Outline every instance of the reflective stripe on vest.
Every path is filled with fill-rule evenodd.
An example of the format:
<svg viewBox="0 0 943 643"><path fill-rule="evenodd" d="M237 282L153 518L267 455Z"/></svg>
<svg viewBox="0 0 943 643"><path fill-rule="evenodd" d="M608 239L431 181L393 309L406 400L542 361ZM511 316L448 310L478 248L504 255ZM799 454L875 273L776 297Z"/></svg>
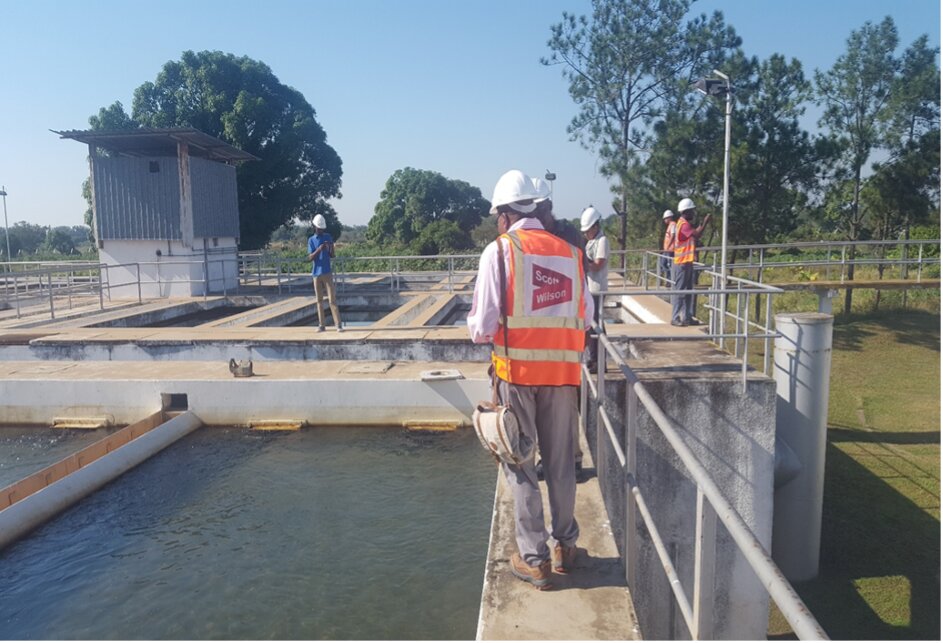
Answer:
<svg viewBox="0 0 943 643"><path fill-rule="evenodd" d="M675 233L674 256L674 264L694 263L695 258L695 253L696 249L693 228L690 223L681 218L677 223ZM681 231L686 228L689 230L689 235L683 245L680 239Z"/></svg>
<svg viewBox="0 0 943 643"><path fill-rule="evenodd" d="M665 233L663 243L663 251L670 251L674 249L674 239L676 226L676 222L672 221L668 226Z"/></svg>
<svg viewBox="0 0 943 643"><path fill-rule="evenodd" d="M579 250L544 230L521 229L501 236L498 241L506 248L510 266L506 296L507 324L507 348L504 344L505 327L500 326L494 338L495 348L491 357L498 377L513 384L533 386L548 385L580 385L580 364L585 341L583 317L584 298L583 285L585 279Z"/></svg>

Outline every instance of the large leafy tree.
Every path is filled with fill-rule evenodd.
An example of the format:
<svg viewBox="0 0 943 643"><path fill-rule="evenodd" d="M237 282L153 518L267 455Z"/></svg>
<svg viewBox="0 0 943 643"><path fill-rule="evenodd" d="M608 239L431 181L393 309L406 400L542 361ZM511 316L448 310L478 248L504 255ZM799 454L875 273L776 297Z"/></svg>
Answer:
<svg viewBox="0 0 943 643"><path fill-rule="evenodd" d="M864 230L863 214L860 204L864 168L872 153L880 144L887 134L886 108L894 86L899 63L894 54L899 41L896 25L890 17L886 17L882 22L876 25L869 21L849 36L845 52L828 71L815 73L818 102L826 108L819 123L830 131L839 148L841 161L836 177L840 186L840 193L849 199L847 205L836 203L829 209L849 241L859 240ZM845 310L850 311L853 290L846 289ZM849 264L848 276L850 280L854 278L854 264ZM854 259L854 246L850 256Z"/></svg>
<svg viewBox="0 0 943 643"><path fill-rule="evenodd" d="M629 171L636 165L638 152L649 147L651 126L657 119L687 100L688 86L692 80L718 66L729 50L739 46L740 40L717 11L709 18L704 15L684 20L693 0L593 0L592 18L564 13L562 22L551 27L550 56L541 60L544 65L559 65L570 84L569 92L579 110L567 128L571 137L599 154L601 173L615 183L613 190L618 196L616 206L625 213L629 192ZM625 246L626 222L623 218L622 242Z"/></svg>
<svg viewBox="0 0 943 643"><path fill-rule="evenodd" d="M421 254L435 254L474 247L471 232L489 212L489 202L483 198L479 189L461 180L449 179L437 172L407 167L396 171L387 181L375 209L375 213L369 222L366 236L369 241L380 244L393 243Z"/></svg>
<svg viewBox="0 0 943 643"><path fill-rule="evenodd" d="M336 214L327 201L340 195L342 166L340 157L330 145L312 107L300 92L281 83L266 64L252 59L216 51L185 51L180 60L166 63L154 82L146 82L134 91L131 117L127 116L118 102L89 119L93 129L129 126L166 127L193 127L257 156L262 160L242 163L237 168L241 247L258 248L265 244L275 229L295 218L308 220L320 212L328 219L328 228L336 237L341 233Z"/></svg>
<svg viewBox="0 0 943 643"><path fill-rule="evenodd" d="M738 50L722 64L734 82L736 105L732 117L732 134L729 233L732 244L765 242L788 235L796 227L800 214L807 209L809 192L816 187L823 155L822 144L799 126L799 121L811 92L810 84L804 77L800 63L777 54L764 61L745 57ZM724 151L724 98L705 97L689 104L682 102L654 124L648 157L630 170L628 183L633 205L647 214L637 219L632 236L657 244L663 232L660 213L667 208L674 209L680 196L693 196L701 209L718 211L722 208ZM719 225L709 230L704 240L707 244L716 243Z"/></svg>
<svg viewBox="0 0 943 643"><path fill-rule="evenodd" d="M731 199L731 237L734 243L761 243L785 236L797 226L797 214L807 207L809 193L816 187L824 149L798 123L805 110L804 104L811 98L811 84L805 79L800 62L794 58L788 62L780 54L775 54L755 67L756 76L745 83L749 89L739 109L738 119L742 125L741 141L732 178L733 192Z"/></svg>
<svg viewBox="0 0 943 643"><path fill-rule="evenodd" d="M918 38L903 54L899 62L899 73L895 79L884 115L888 123L885 144L894 156L911 152L909 146L927 133L940 128L940 72L936 62L939 52L939 48L928 46L928 37L924 35Z"/></svg>
<svg viewBox="0 0 943 643"><path fill-rule="evenodd" d="M933 129L907 144L894 158L877 167L862 189L862 203L865 216L864 221L872 236L881 239L894 238L914 226L930 222L934 214L938 215L940 200L940 129Z"/></svg>

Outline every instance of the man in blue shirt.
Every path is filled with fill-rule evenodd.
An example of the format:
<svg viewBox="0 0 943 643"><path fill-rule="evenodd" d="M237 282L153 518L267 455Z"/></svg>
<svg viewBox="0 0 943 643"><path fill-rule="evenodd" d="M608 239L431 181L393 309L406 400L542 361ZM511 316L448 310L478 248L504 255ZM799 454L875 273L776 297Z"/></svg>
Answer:
<svg viewBox="0 0 943 643"><path fill-rule="evenodd" d="M326 221L323 215L319 214L314 217L315 234L309 238L307 259L312 262L312 273L314 289L317 302L317 309L319 324L318 332L323 332L325 328L323 313L323 298L326 290L329 306L338 332L343 330L335 295L335 289L331 267L331 259L334 255L334 245L332 237L326 230Z"/></svg>

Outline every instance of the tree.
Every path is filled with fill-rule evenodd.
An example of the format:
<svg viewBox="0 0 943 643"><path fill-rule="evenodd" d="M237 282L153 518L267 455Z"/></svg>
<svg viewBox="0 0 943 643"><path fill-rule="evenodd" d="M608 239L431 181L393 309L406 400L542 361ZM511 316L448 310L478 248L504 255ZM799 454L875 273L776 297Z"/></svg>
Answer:
<svg viewBox="0 0 943 643"><path fill-rule="evenodd" d="M579 110L567 128L571 138L599 154L602 174L618 183L612 190L618 194L617 208L624 212L628 202L628 174L639 151L647 148L652 123L667 111L688 100L685 95L692 80L718 66L727 51L741 44L732 28L725 26L722 15L716 11L710 19L703 15L683 22L693 0L593 0L592 20L564 12L562 22L551 27L550 57L541 59L543 65L561 65L563 74L570 84L570 94ZM622 243L625 247L626 223L623 219Z"/></svg>
<svg viewBox="0 0 943 643"><path fill-rule="evenodd" d="M123 105L120 101L116 101L109 107L100 109L98 114L90 116L88 120L92 130L129 130L138 128L139 124L129 117L125 111ZM94 244L94 218L92 200L92 195L90 179L86 178L82 185L82 195L86 202L87 206L84 216L85 225L88 226L88 241ZM95 152L101 155L108 155L109 151L99 148Z"/></svg>
<svg viewBox="0 0 943 643"><path fill-rule="evenodd" d="M300 92L281 83L266 64L252 59L216 51L185 51L180 60L166 63L154 82L146 82L135 90L131 117L127 117L118 102L89 120L93 128L116 122L151 127L193 127L257 156L262 160L242 163L237 168L241 248L258 248L264 245L273 231L294 218L309 219L320 212L328 219L328 229L335 235L341 234L336 214L327 201L340 195L342 166L340 157L327 142L325 132L316 119L315 111Z"/></svg>
<svg viewBox="0 0 943 643"><path fill-rule="evenodd" d="M464 181L449 179L436 172L407 167L396 171L387 181L375 209L375 214L368 223L367 240L377 243L394 242L406 247L416 243L420 254L440 254L446 250L473 248L471 232L489 212L490 203L482 197L480 190Z"/></svg>
<svg viewBox="0 0 943 643"><path fill-rule="evenodd" d="M765 243L788 234L798 225L797 214L807 206L809 192L817 185L822 149L799 124L799 119L805 111L804 103L811 98L811 84L805 79L800 62L793 58L788 64L782 55L775 54L755 67L756 77L746 84L750 88L737 113L737 119L742 125L738 147L739 154L731 180L732 187L730 224L734 243Z"/></svg>
<svg viewBox="0 0 943 643"><path fill-rule="evenodd" d="M16 257L20 255L27 255L35 253L46 238L48 228L37 224L32 224L24 221L20 221L13 224L9 229L10 245L11 257Z"/></svg>
<svg viewBox="0 0 943 643"><path fill-rule="evenodd" d="M45 239L40 247L40 251L61 254L74 254L76 251L69 228L64 226L52 228L47 229L46 235Z"/></svg>
<svg viewBox="0 0 943 643"><path fill-rule="evenodd" d="M907 146L934 129L939 129L940 119L940 75L936 60L940 48L928 48L927 43L928 37L924 35L918 38L904 53L899 63L900 72L894 81L884 116L888 122L885 145L892 151L892 155L905 150Z"/></svg>
<svg viewBox="0 0 943 643"><path fill-rule="evenodd" d="M912 141L891 161L877 167L862 189L862 201L864 214L864 222L872 237L880 239L898 238L901 233L908 239L911 226L928 223L934 213L939 211L940 197L940 129L934 129L923 134L919 139ZM879 264L879 274L883 275L883 264Z"/></svg>
<svg viewBox="0 0 943 643"><path fill-rule="evenodd" d="M826 107L819 124L828 128L838 144L842 161L840 181L850 181L850 202L847 207L832 208L849 241L860 240L864 225L860 202L862 182L862 171L873 151L887 135L886 108L894 86L899 63L894 56L898 41L897 29L892 19L887 16L880 24L874 25L869 21L859 30L853 31L847 41L847 50L826 73L816 70L815 75L819 103ZM845 312L851 309L852 289L846 289ZM848 269L848 280L854 279L854 263ZM854 259L854 245L849 258Z"/></svg>

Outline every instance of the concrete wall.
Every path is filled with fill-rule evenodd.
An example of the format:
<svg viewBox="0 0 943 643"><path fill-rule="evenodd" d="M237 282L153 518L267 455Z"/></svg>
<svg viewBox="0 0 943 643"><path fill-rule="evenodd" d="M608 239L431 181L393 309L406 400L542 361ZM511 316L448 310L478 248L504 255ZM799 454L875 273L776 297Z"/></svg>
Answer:
<svg viewBox="0 0 943 643"><path fill-rule="evenodd" d="M486 363L490 362L490 345L476 345L467 340L437 340L412 336L377 338L375 332L366 338L361 335L369 331L347 330L341 340L336 333L329 341L280 339L216 339L202 340L198 338L180 339L143 338L132 340L115 339L106 341L60 341L55 336L35 338L28 344L12 344L0 345L0 360L18 361L37 360L113 361L171 360L176 361L226 361L230 359L319 361L324 360L455 361L475 361Z"/></svg>
<svg viewBox="0 0 943 643"><path fill-rule="evenodd" d="M703 345L693 346L671 348L676 352L695 351L694 360L677 359L674 366L636 361L631 362L649 392L680 429L683 438L768 551L771 544L776 390L773 381L761 375L750 375L746 392L742 393L739 366ZM636 577L628 579L644 639L690 639L690 634L677 607L666 576L640 515L635 536L626 538L626 499L624 476L604 427L597 437L595 416L591 414L587 424L587 436L596 456L598 475L621 554L636 560ZM639 486L669 551L689 600L693 595L696 488L682 463L640 403L634 415L638 425L637 466ZM765 639L768 619L768 596L722 524L718 521L714 609L714 639ZM624 449L625 382L622 377L609 376L606 407Z"/></svg>
<svg viewBox="0 0 943 643"><path fill-rule="evenodd" d="M52 371L42 379L0 380L0 424L51 424L54 418L107 418L115 424L132 423L160 409L163 394L186 394L189 407L208 425L244 426L254 421L297 420L312 425L394 425L437 423L470 426L473 406L478 400L490 398L489 382L484 375L486 366L461 369L466 379L423 382L418 374L420 365L408 368L406 374L399 376L392 371L375 378L347 378L338 373L335 379L300 379L301 373L285 376L270 375L242 379L229 376L226 361L213 365L226 380L191 377L180 368L177 375L147 378L116 366L110 379L82 379L66 371L59 377ZM256 373L265 369L256 365Z"/></svg>
<svg viewBox="0 0 943 643"><path fill-rule="evenodd" d="M181 241L161 240L105 240L99 250L100 262L115 267L108 268L103 278L111 287L104 296L114 298L138 298L138 266L133 264L140 264L141 296L145 298L198 296L235 290L238 286L237 250L234 238L216 238L216 246L211 238L207 240L209 269L209 291L204 293L204 270L203 239L194 239L194 248L186 247Z"/></svg>

